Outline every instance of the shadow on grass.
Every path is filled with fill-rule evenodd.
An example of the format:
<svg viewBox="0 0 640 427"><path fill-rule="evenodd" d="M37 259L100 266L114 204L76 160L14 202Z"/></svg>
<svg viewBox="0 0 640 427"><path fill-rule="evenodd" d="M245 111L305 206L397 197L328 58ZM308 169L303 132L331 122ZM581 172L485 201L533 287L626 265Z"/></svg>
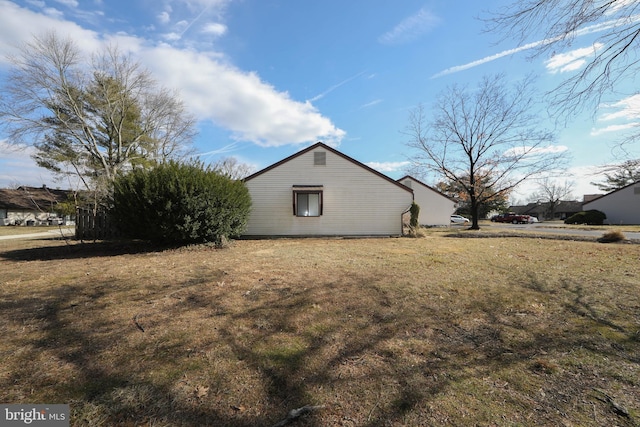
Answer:
<svg viewBox="0 0 640 427"><path fill-rule="evenodd" d="M95 258L123 255L128 255L158 252L179 248L175 246L158 246L147 242L137 241L128 241L123 240L117 241L79 242L73 241L71 244L50 246L34 247L12 250L0 253L0 257L13 261L34 261L61 260Z"/></svg>
<svg viewBox="0 0 640 427"><path fill-rule="evenodd" d="M376 285L385 278L352 276L338 283L310 284L295 282L273 287L266 282L242 294L243 303L229 308L208 292L205 279L174 284L172 288L185 290L165 311L167 329L182 312L198 311L217 333L206 345L228 347L233 357L229 365L247 365L257 376L264 394L259 411L248 413L238 406L236 415L229 414L228 404L216 405L215 398L222 402L230 381L242 381L242 376L222 370L218 393L206 404L191 393L188 399L175 388L180 373L188 371L184 354L198 337L145 334L138 347L119 348L124 337L143 333L128 324L122 326L99 314L112 303L104 292L112 283L93 284L100 292L78 285L61 286L42 294L25 297L6 290L0 303L0 314L34 334L11 360L11 375L0 382L5 389L21 388L14 401L29 402L29 389L42 390L49 399L61 397L72 406L73 425L272 426L285 417L289 410L307 405L330 405L296 422L300 426L347 425L373 426L447 423L439 416L462 403L450 402L451 408L429 409L439 398L468 381L496 380L500 372L515 367L529 367L529 375L542 383L546 392L516 401L515 408L525 404L541 424L558 425L578 397L582 398L594 387L606 387L599 373L588 373L589 361L575 373L560 374L546 355L568 354L583 347L612 363L623 360L637 366L637 342L620 349L609 345L607 339L571 325L546 325L531 312L519 317L509 312L509 301L488 293L467 307L466 312L452 313L446 303L427 302L417 306ZM583 297L584 290L569 282L557 289L538 277L530 277L513 286L542 293L561 293L571 301L565 315L587 313L595 323L632 335L630 331L608 319ZM37 364L44 357L52 359L74 376L66 382L42 372ZM508 390L468 390L477 398L496 393L499 399L515 399ZM156 365L173 366L174 374L159 379L154 377ZM633 420L620 419L611 414L608 425L633 425ZM79 316L90 318L82 327L74 320ZM358 295L374 295L363 305ZM324 308L316 306L319 299L327 297ZM483 323L470 321L483 315ZM243 395L232 396L242 403ZM473 419L481 424L491 420ZM344 311L335 311L331 302ZM514 390L519 385L510 379Z"/></svg>
<svg viewBox="0 0 640 427"><path fill-rule="evenodd" d="M284 415L289 409L312 405L328 405L316 418L304 419L304 426L347 425L377 426L399 421L419 405L446 388L448 381L445 375L439 380L428 379L428 385L414 379L426 371L439 369L432 361L421 367L393 367L398 364L393 353L381 354L380 349L384 342L396 338L398 333L395 315L385 292L379 291L376 305L361 307L356 300L346 306L346 311L337 317L327 316L320 310L304 322L300 320L301 313L312 311L317 297L303 284L296 284L288 292L269 295L269 290L264 291L265 295L254 297L258 303L248 310L230 317L221 331L224 340L238 359L246 362L264 376L268 391L267 404ZM267 325L247 335L240 335L236 332L238 324L254 325L257 318L268 319ZM319 399L316 390L335 389L337 401L327 402ZM290 351L291 340L282 342L279 338L284 334L293 339L303 337L303 350ZM354 287L368 293L373 286L369 280L352 278ZM324 292L333 293L339 298L344 289L337 283L324 284ZM370 386L379 394L375 402L365 398L360 402L354 399L354 395L371 393ZM367 371L366 377L351 377L346 373L352 369ZM274 343L266 353L263 349L263 343ZM344 412L336 414L339 405L344 405ZM322 412L332 412L332 416L325 416ZM336 342L335 336L345 337ZM321 325L317 329L309 328L314 325ZM385 389L385 382L393 386ZM354 333L348 333L357 324Z"/></svg>
<svg viewBox="0 0 640 427"><path fill-rule="evenodd" d="M210 407L194 405L183 399L166 383L141 379L139 372L127 371L109 363L103 363L104 355L118 346L118 339L111 334L104 335L99 332L115 326L97 318L88 330L80 330L68 316L79 304L69 304L69 300L76 298L86 290L73 286L65 286L45 295L20 299L10 295L0 305L0 313L11 315L14 322L22 323L28 329L37 330L37 338L32 339L7 361L12 373L1 383L14 403L37 403L28 394L46 395L50 401L71 404L71 425L103 426L126 425L215 426L242 426L269 425L263 420L248 421L225 417ZM39 362L43 358L56 360L55 364L72 374L72 378L55 378L60 372L44 372ZM158 352L181 352L185 349L178 343L168 346L159 343L153 351ZM10 393L17 386L24 386L26 390ZM101 299L87 296L86 303ZM122 331L121 336L132 333ZM125 326L126 331L136 330Z"/></svg>

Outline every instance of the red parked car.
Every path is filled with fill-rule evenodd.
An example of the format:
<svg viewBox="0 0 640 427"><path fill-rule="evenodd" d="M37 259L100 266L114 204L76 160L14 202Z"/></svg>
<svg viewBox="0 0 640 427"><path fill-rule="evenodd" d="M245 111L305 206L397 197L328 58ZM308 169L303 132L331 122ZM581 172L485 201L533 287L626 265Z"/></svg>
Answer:
<svg viewBox="0 0 640 427"><path fill-rule="evenodd" d="M510 223L517 224L525 224L530 222L530 215L521 215L511 212L509 213L505 213L494 215L491 219L492 222Z"/></svg>

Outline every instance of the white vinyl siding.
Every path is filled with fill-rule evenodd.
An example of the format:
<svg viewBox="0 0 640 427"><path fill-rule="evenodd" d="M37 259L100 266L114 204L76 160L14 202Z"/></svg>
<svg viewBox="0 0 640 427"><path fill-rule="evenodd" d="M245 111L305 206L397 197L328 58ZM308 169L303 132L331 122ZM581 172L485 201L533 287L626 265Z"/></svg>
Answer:
<svg viewBox="0 0 640 427"><path fill-rule="evenodd" d="M419 224L430 226L450 226L450 217L455 211L455 202L442 194L432 189L418 181L410 177L406 177L399 182L413 189L414 193L414 202L419 205L420 209L419 214Z"/></svg>
<svg viewBox="0 0 640 427"><path fill-rule="evenodd" d="M408 209L412 201L412 193L388 180L355 163L321 147L319 147L291 159L250 179L246 183L252 198L252 210L245 234L251 236L286 235L397 235L402 234L402 213ZM322 213L318 216L299 217L292 212L292 187L297 186L310 186L322 186L321 201ZM314 165L317 159L315 152L325 152L325 165L321 166Z"/></svg>
<svg viewBox="0 0 640 427"><path fill-rule="evenodd" d="M614 225L631 224L640 224L640 182L634 184L608 194L599 198L583 204L583 209L586 210L596 209L605 213L607 217L605 223Z"/></svg>

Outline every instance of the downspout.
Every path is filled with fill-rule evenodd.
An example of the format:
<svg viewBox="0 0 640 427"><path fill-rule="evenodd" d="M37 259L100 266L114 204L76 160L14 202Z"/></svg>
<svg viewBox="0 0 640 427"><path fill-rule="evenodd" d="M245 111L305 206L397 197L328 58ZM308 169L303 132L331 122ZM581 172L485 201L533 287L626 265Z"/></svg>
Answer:
<svg viewBox="0 0 640 427"><path fill-rule="evenodd" d="M401 230L400 236L404 236L404 229L403 216L411 210L411 206L413 203L413 199L411 204L402 212L400 220Z"/></svg>

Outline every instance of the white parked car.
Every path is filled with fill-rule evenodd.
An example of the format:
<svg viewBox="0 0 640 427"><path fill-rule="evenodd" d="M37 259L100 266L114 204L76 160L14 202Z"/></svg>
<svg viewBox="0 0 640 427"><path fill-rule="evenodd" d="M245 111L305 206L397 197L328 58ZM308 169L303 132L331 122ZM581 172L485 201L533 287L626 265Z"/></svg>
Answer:
<svg viewBox="0 0 640 427"><path fill-rule="evenodd" d="M462 224L470 222L469 219L459 215L451 215L450 219L451 221L451 223L458 224Z"/></svg>

